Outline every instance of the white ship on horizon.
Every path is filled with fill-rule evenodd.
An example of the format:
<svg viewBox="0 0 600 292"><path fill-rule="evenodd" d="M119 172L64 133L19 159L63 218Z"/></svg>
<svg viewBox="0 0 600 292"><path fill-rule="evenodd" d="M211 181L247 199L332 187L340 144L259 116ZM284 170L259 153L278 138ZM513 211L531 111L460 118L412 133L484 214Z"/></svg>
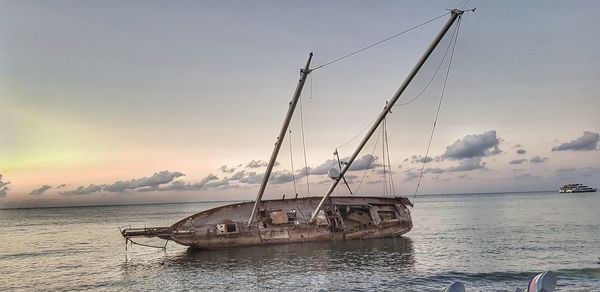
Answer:
<svg viewBox="0 0 600 292"><path fill-rule="evenodd" d="M566 184L560 187L559 189L559 193L572 193L591 192L595 192L598 190L595 188L589 187L585 185L577 183L573 184Z"/></svg>

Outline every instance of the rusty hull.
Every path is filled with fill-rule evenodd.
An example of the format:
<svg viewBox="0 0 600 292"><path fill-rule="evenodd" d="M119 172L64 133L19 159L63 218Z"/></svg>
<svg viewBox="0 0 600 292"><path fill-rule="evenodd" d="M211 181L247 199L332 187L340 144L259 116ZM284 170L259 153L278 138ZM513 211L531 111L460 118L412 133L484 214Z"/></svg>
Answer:
<svg viewBox="0 0 600 292"><path fill-rule="evenodd" d="M249 202L227 205L203 211L182 220L169 227L147 228L145 233L139 229L123 230L122 235L127 238L138 236L157 237L174 241L182 245L203 249L209 249L272 244L316 241L375 238L399 236L411 230L413 226L408 206L413 206L406 197L331 197L313 224L308 224L311 215L321 199L319 196L303 198L279 200L266 200L261 203L257 215L249 227L247 219L252 210L253 202ZM161 230L153 233L152 230Z"/></svg>

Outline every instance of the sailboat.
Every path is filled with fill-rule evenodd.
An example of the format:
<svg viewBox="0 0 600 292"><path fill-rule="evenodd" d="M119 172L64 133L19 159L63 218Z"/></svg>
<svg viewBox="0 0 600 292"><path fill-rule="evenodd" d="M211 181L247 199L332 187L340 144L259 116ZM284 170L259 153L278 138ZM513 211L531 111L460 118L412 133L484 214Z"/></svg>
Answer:
<svg viewBox="0 0 600 292"><path fill-rule="evenodd" d="M409 207L414 206L407 197L343 196L330 197L331 195L373 134L390 112L394 105L453 24L465 11L455 9L450 12L450 17L396 92L378 116L353 153L338 171L330 172L331 185L322 197L305 197L289 199L262 200L263 196L293 114L299 99L307 77L311 72L310 65L313 54L311 52L305 65L300 71L300 77L263 178L255 201L226 205L203 211L185 218L168 227L125 228L120 231L126 241L136 237L156 237L199 249L207 249L317 241L363 239L401 236L412 229L413 224Z"/></svg>

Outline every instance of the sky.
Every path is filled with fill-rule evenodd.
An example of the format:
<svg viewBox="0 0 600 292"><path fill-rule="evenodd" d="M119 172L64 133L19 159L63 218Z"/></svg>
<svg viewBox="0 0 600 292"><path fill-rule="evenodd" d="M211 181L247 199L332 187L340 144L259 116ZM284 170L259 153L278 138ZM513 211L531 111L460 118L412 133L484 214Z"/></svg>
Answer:
<svg viewBox="0 0 600 292"><path fill-rule="evenodd" d="M462 1L13 1L0 2L0 208L254 199L298 78L309 52L313 52L312 68L446 13L446 9L464 5ZM600 40L598 36L600 1L482 1L470 0L464 8L476 8L476 12L463 15L428 160L425 156L449 58L436 53L412 86L413 93L423 89L439 61L442 69L425 93L413 103L396 108L386 121L389 151L384 151L378 130L345 177L357 195L414 195L422 168L423 172L418 194L555 190L562 184L575 182L600 187L600 82ZM299 108L293 118L265 197L322 195L331 182L326 173L337 164L332 153L337 148L343 161L351 154L362 136L351 140L377 116L445 22L448 15L352 57L314 71L307 80ZM349 195L341 183L333 194Z"/></svg>

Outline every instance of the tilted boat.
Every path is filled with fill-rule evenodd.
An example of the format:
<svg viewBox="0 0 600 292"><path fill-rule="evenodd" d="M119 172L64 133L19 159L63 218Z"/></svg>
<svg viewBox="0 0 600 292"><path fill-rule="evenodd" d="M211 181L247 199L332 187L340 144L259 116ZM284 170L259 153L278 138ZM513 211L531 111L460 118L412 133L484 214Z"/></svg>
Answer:
<svg viewBox="0 0 600 292"><path fill-rule="evenodd" d="M559 193L574 193L591 192L595 192L598 190L595 188L589 187L585 185L577 183L573 184L568 184L562 185L559 189Z"/></svg>
<svg viewBox="0 0 600 292"><path fill-rule="evenodd" d="M264 175L255 201L228 205L207 210L185 218L169 227L133 228L122 229L120 234L128 240L135 237L156 237L176 242L183 245L204 249L314 241L377 238L399 236L411 230L413 226L411 215L408 207L413 205L407 197L337 196L330 196L368 141L426 61L452 25L465 12L454 8L450 13L449 18L428 48L379 115L353 153L338 171L329 172L333 182L323 197L312 197L272 200L262 200L263 195L294 111L308 75L312 71L309 66L312 58L310 54L304 68L300 70L300 78L290 103L289 108Z"/></svg>

